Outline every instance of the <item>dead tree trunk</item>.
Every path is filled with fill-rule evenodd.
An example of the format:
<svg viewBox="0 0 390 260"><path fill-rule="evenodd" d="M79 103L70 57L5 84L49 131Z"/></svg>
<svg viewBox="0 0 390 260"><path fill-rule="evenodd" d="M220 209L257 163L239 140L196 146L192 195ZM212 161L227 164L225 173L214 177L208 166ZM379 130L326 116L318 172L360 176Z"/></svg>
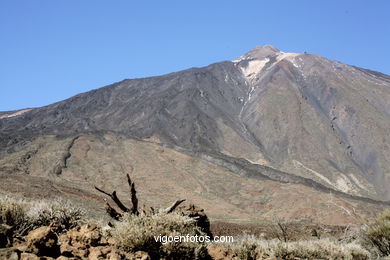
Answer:
<svg viewBox="0 0 390 260"><path fill-rule="evenodd" d="M130 190L131 200L132 204L131 213L137 215L139 214L138 209L138 200L136 195L136 191L134 182L131 181L129 174L127 174L128 186L129 184Z"/></svg>
<svg viewBox="0 0 390 260"><path fill-rule="evenodd" d="M135 186L134 182L132 182L129 175L127 173L128 186L129 184L130 190L130 196L132 205L130 208L125 206L120 200L117 195L115 190L111 193L109 193L95 186L95 189L100 192L108 196L114 201L117 206L122 212L122 213L119 212L114 208L106 201L106 210L107 212L113 219L118 220L122 217L123 213L128 213L136 215L139 215L138 206L138 200L136 194Z"/></svg>
<svg viewBox="0 0 390 260"><path fill-rule="evenodd" d="M114 208L106 201L106 211L113 219L118 220L123 216L123 213L129 213L135 215L139 215L138 204L138 199L136 193L135 184L127 173L127 180L130 190L130 198L132 206L130 207L125 206L118 197L116 191L114 191L111 193L105 191L95 186L96 190L110 197L114 202L120 210L122 212L119 212ZM168 214L176 210L180 204L185 201L184 199L182 200L178 200L165 210L164 212ZM154 208L151 208L151 214L155 214Z"/></svg>

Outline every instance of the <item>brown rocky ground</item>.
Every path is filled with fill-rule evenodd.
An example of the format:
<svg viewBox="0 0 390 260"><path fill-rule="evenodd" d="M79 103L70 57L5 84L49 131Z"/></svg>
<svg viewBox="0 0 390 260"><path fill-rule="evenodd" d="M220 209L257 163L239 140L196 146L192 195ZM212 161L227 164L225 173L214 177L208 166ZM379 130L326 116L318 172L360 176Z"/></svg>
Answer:
<svg viewBox="0 0 390 260"><path fill-rule="evenodd" d="M19 260L70 260L82 259L95 260L104 259L117 260L124 259L133 260L138 259L146 260L151 258L147 253L142 251L131 253L118 250L114 245L114 241L103 238L101 231L96 225L83 225L70 230L64 234L57 236L50 226L46 226L40 227L32 231L26 236L18 239L11 248L0 249L0 259Z"/></svg>
<svg viewBox="0 0 390 260"><path fill-rule="evenodd" d="M0 259L5 260L98 260L106 259L111 260L141 260L160 259L155 257L151 257L147 252L141 251L131 252L119 249L116 245L115 239L103 235L101 228L93 224L85 224L87 225L78 226L62 234L57 235L51 226L43 226L33 230L23 237L16 237L12 238L12 246L7 248L0 248ZM242 259L238 254L225 245L210 244L207 249L207 255L205 259L223 260ZM268 232L264 237L264 233L258 233L259 230L269 229L269 227L263 226L261 227L253 225L245 227L250 228L256 227L257 231L251 233L259 235L263 239L276 235ZM289 226L291 236L287 239L298 239L298 233L299 239L303 239L304 231L299 232L293 227ZM230 229L226 230L226 224L223 230L236 235L240 233L237 228L235 233ZM235 228L243 227L240 225L236 225ZM224 224L218 223L219 227ZM177 258L168 258L172 260ZM297 260L302 258L293 258ZM217 230L215 234L219 234Z"/></svg>

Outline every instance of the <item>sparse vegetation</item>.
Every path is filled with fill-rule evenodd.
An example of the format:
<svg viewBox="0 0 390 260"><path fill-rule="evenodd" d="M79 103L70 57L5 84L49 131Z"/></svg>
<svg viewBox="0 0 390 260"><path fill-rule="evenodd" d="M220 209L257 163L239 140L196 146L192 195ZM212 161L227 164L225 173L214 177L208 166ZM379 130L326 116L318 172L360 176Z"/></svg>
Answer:
<svg viewBox="0 0 390 260"><path fill-rule="evenodd" d="M39 227L44 226L52 225L55 232L60 233L76 226L82 218L84 214L84 210L73 206L67 201L58 199L52 202L47 201L33 202L34 201L19 200L8 197L0 198L0 224L5 224L14 227L13 232L19 235L25 235L30 231Z"/></svg>
<svg viewBox="0 0 390 260"><path fill-rule="evenodd" d="M126 214L121 221L116 224L112 234L116 242L117 247L123 250L132 252L141 251L146 251L152 256L162 256L168 259L203 259L201 255L205 256L206 248L205 243L188 243L182 242L164 243L155 240L155 237L160 236L184 236L188 235L192 236L199 235L206 235L196 225L194 220L188 217L176 213L168 214L164 212L158 214L137 216L130 214Z"/></svg>
<svg viewBox="0 0 390 260"><path fill-rule="evenodd" d="M54 230L56 233L60 233L70 229L78 225L85 214L84 210L78 207L73 206L70 202L62 199L58 199L53 202L48 202L46 201L38 203L34 203L27 212L27 217L32 220L35 227L53 225Z"/></svg>
<svg viewBox="0 0 390 260"><path fill-rule="evenodd" d="M275 257L278 259L363 259L370 259L370 253L360 245L355 243L340 243L335 240L327 239L321 239L289 242L285 242L278 240L263 240L249 236L240 238L236 243L230 244L226 244L225 246L231 249L238 259L266 259L271 257Z"/></svg>
<svg viewBox="0 0 390 260"><path fill-rule="evenodd" d="M22 235L26 233L30 228L31 222L27 215L27 202L20 200L16 200L8 197L0 198L0 224L7 225L13 227L13 231Z"/></svg>
<svg viewBox="0 0 390 260"><path fill-rule="evenodd" d="M15 200L6 197L0 199L0 224L4 224L12 226L19 225L23 222L24 222L26 215L25 209L23 206L24 203L18 202Z"/></svg>
<svg viewBox="0 0 390 260"><path fill-rule="evenodd" d="M353 229L351 235L346 234L342 237L322 237L317 229L312 229L309 236L297 238L294 233L296 228L291 223L284 221L277 221L271 229L274 239L267 239L249 235L235 238L234 243L213 243L180 241L167 243L163 240L156 239L157 237L204 236L208 235L198 223L201 218L208 220L205 214L192 205L188 207L178 207L184 200L178 200L166 209L138 209L138 202L134 184L128 176L132 206L128 207L121 203L115 192L110 193L97 189L101 192L111 197L120 211L112 207L107 202L107 211L115 220L106 224L87 219L83 211L79 208L64 200L34 202L25 200L18 200L7 197L0 198L0 246L21 248L27 252L34 252L38 255L50 256L49 252L66 253L65 255L83 258L91 254L99 255L103 259L133 259L137 256L147 256L153 259L273 259L356 259L360 260L377 258L390 255L390 212L388 211L374 221L361 227ZM32 248L38 244L42 247Z"/></svg>
<svg viewBox="0 0 390 260"><path fill-rule="evenodd" d="M115 190L111 194L95 186L96 190L110 197L116 205L120 210L119 211L113 207L106 201L106 211L110 217L117 221L123 220L123 215L130 215L139 216L140 214L146 217L153 215L162 213L167 214L172 214L177 208L182 216L186 216L190 218L194 221L194 225L198 227L203 232L207 235L211 237L210 225L209 220L207 216L202 209L197 208L195 205L191 204L187 208L182 206L179 210L179 206L186 200L184 199L180 199L175 201L172 205L167 208L163 210L159 209L158 211L151 207L148 209L144 207L141 211L138 208L138 199L136 193L135 184L130 178L129 174L126 174L127 180L130 191L131 205L130 207L126 206L118 197Z"/></svg>
<svg viewBox="0 0 390 260"><path fill-rule="evenodd" d="M386 211L380 216L376 220L369 224L367 229L363 235L363 242L369 247L376 253L380 256L390 256L390 211Z"/></svg>

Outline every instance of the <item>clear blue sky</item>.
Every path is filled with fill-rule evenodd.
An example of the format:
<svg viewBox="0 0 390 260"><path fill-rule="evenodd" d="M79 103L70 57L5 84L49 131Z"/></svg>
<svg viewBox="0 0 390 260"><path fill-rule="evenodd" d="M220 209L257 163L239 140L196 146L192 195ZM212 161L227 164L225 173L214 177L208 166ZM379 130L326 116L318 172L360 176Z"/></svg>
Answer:
<svg viewBox="0 0 390 260"><path fill-rule="evenodd" d="M127 78L144 77L159 75L192 67L198 67L225 60L230 60L245 53L257 45L271 44L286 52L309 52L350 64L390 74L390 1L346 1L298 1L247 1L243 0L171 1L45 0L0 0L0 111L47 105L65 98Z"/></svg>

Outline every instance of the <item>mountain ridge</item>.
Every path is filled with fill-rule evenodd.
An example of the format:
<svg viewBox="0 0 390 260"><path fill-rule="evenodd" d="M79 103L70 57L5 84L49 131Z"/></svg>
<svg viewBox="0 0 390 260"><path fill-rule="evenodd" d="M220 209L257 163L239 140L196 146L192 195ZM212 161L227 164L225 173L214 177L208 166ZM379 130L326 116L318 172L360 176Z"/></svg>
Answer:
<svg viewBox="0 0 390 260"><path fill-rule="evenodd" d="M221 168L216 161L221 156L236 166L228 170L239 175L252 167L266 167L275 171L270 175L272 180L279 182L284 178L328 193L334 191L346 199L357 198L367 202L387 204L390 198L389 140L386 129L390 129L389 111L390 105L386 100L390 100L390 77L381 73L343 64L313 54L285 53L271 46L256 48L234 60L216 63L200 68L193 68L156 77L125 80L66 99L47 106L36 108L16 116L0 119L0 172L9 163L2 163L35 143L39 136L55 135L61 138L94 135L99 140L106 134L122 136L144 141L153 140L158 144L186 153L195 158L207 155L213 157L212 163ZM67 171L67 160L59 159L59 165ZM281 178L276 171L287 174Z"/></svg>

